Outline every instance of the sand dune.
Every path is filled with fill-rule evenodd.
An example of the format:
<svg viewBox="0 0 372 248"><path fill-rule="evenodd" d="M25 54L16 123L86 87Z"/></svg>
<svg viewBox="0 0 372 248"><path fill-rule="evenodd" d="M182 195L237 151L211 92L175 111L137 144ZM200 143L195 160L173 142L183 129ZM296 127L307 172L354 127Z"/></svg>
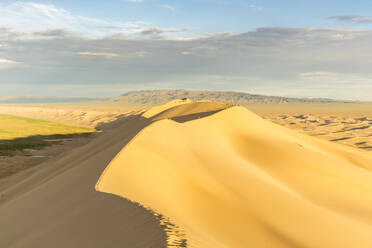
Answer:
<svg viewBox="0 0 372 248"><path fill-rule="evenodd" d="M175 244L183 244L182 236L171 222L164 218L155 217L153 213L134 203L114 195L98 192L94 188L97 181L105 168L114 157L136 134L155 120L137 115L129 115L103 127L103 132L95 134L91 142L61 154L41 164L9 177L0 179L0 247L19 248L81 247L114 248L120 247L137 248L161 248ZM200 110L199 116L211 114L227 105L220 104L212 105L206 102L192 105L185 104L160 114L169 118L176 118L179 114L183 120L199 117L188 115ZM166 236L165 228L168 233L180 235L181 239L175 239L171 236Z"/></svg>
<svg viewBox="0 0 372 248"><path fill-rule="evenodd" d="M157 212L167 216L185 231L188 247L335 247L339 248L359 247L372 247L372 155L367 152L306 136L264 120L242 107L231 107L207 117L182 123L168 119L174 118L163 108L149 115L152 118L163 113L167 120L160 120L143 129L112 161L101 176L96 185L96 190L118 195L139 203ZM186 112L170 108L169 111L177 115L188 116ZM177 108L185 108L186 104Z"/></svg>

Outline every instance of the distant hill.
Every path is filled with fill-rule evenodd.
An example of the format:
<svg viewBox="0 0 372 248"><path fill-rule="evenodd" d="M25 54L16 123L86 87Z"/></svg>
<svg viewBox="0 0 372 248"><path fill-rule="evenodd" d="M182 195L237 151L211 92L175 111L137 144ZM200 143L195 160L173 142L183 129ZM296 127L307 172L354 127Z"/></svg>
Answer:
<svg viewBox="0 0 372 248"><path fill-rule="evenodd" d="M245 105L258 104L278 104L301 103L324 103L341 102L330 99L316 98L293 98L274 96L269 96L229 91L201 91L180 89L178 90L157 90L135 91L131 91L116 97L107 99L89 98L67 97L55 97L35 95L14 96L6 97L0 97L0 103L11 104L30 104L53 103L68 103L93 101L113 103L126 106L151 106L164 104L172 100L186 98L197 101L202 100L209 100L245 106Z"/></svg>
<svg viewBox="0 0 372 248"><path fill-rule="evenodd" d="M214 101L241 105L256 104L277 104L300 103L327 103L336 102L335 100L327 99L294 98L259 95L239 92L225 91L198 91L181 89L179 90L164 90L142 91L134 91L128 92L122 95L108 100L109 101L123 104L151 106L165 103L175 99L180 99L187 98L193 100L204 100L206 99Z"/></svg>
<svg viewBox="0 0 372 248"><path fill-rule="evenodd" d="M65 103L74 102L91 101L98 100L95 98L87 98L67 97L54 97L35 95L25 95L21 96L16 96L0 97L0 103L13 104L29 104L50 103Z"/></svg>

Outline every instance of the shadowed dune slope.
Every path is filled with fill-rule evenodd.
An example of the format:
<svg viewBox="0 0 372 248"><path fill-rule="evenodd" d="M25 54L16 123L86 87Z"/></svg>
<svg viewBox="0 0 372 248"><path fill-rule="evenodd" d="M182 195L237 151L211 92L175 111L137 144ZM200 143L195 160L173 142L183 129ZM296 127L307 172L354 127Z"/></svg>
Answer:
<svg viewBox="0 0 372 248"><path fill-rule="evenodd" d="M170 120L160 120L143 129L115 158L104 171L96 185L97 190L122 196L139 203L167 216L185 231L188 247L309 247L366 248L372 247L372 157L370 153L306 136L264 120L242 107L232 107L201 119L180 123Z"/></svg>
<svg viewBox="0 0 372 248"><path fill-rule="evenodd" d="M88 144L49 160L44 163L8 178L0 179L0 248L64 248L68 247L91 248L126 248L155 248L166 247L166 235L160 226L159 222L153 214L142 207L119 197L95 191L94 187L99 177L109 162L143 127L147 126L150 122L144 118L134 116L115 124L115 128L100 133Z"/></svg>
<svg viewBox="0 0 372 248"><path fill-rule="evenodd" d="M178 122L184 122L195 119L201 118L213 114L222 110L230 107L231 105L223 103L211 102L207 101L191 102L187 101L183 104L181 104L169 108L151 116L150 120L155 121L165 119L172 119ZM154 112L153 108L148 111ZM158 107L153 107L156 108Z"/></svg>

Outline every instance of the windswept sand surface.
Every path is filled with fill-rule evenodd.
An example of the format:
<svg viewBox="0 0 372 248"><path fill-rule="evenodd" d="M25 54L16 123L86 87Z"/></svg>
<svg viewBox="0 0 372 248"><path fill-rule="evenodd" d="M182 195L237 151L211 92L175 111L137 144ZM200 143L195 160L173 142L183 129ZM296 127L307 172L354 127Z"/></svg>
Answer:
<svg viewBox="0 0 372 248"><path fill-rule="evenodd" d="M184 231L188 247L206 248L211 247L305 247L372 248L372 156L371 152L356 149L307 136L272 123L263 119L242 107L231 107L200 119L196 116L185 112L192 105L186 104L151 114L152 119L167 111L185 117L181 120L174 121L175 116L165 115L166 119L155 122L143 129L130 143L126 145L105 170L96 185L98 191L118 195L139 203L169 218ZM187 121L187 116L193 116L197 120ZM194 103L193 109L199 103Z"/></svg>
<svg viewBox="0 0 372 248"><path fill-rule="evenodd" d="M278 114L280 115L269 116L268 119L273 122L287 127L293 129L299 130L306 134L330 141L347 145L366 150L372 150L372 117L357 117L338 115L317 114L301 115L302 114L294 115Z"/></svg>
<svg viewBox="0 0 372 248"><path fill-rule="evenodd" d="M364 150L372 151L372 103L351 103L347 104L297 105L287 106L251 106L251 109L264 118L278 124L321 139L350 146Z"/></svg>

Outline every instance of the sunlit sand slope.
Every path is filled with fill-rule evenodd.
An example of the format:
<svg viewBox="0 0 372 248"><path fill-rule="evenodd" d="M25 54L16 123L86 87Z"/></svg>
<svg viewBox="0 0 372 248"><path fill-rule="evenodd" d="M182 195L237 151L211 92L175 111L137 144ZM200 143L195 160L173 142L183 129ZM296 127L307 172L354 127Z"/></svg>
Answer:
<svg viewBox="0 0 372 248"><path fill-rule="evenodd" d="M173 107L193 102L191 100L187 99L182 100L176 99L178 100L174 100L162 105L155 106L151 108L142 114L143 117L148 118L154 117L156 115L164 111Z"/></svg>
<svg viewBox="0 0 372 248"><path fill-rule="evenodd" d="M183 123L179 123L171 120L161 120L152 124L140 132L116 157L105 170L96 186L97 190L122 196L137 202L167 216L185 231L188 247L328 247L346 248L353 247L372 247L372 157L370 153L306 136L264 120L242 107L232 107L207 117Z"/></svg>

